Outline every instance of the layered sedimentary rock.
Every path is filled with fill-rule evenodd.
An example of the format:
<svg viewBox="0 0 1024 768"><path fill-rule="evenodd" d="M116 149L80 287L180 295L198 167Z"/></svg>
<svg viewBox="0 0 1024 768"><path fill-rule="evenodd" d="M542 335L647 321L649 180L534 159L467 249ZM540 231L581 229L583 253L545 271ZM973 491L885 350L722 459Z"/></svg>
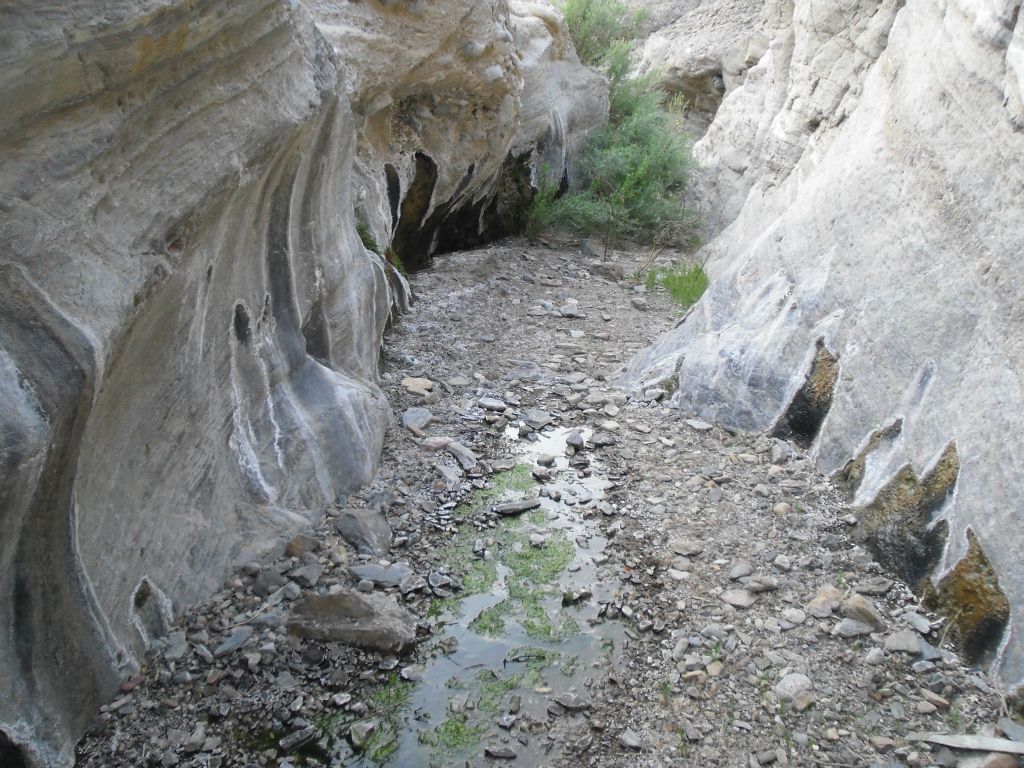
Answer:
<svg viewBox="0 0 1024 768"><path fill-rule="evenodd" d="M682 323L630 363L625 379L636 386L669 380L678 406L732 426L792 435L810 444L819 466L849 482L856 503L865 508L861 536L922 553L947 608L958 595L993 595L991 621L961 628L964 637L984 638L975 655L991 661L1011 686L1024 679L1024 577L1019 554L1024 543L1024 477L1019 470L1021 454L1024 291L1019 264L1024 228L1024 28L1019 1L811 2L768 3L762 14L771 40L763 56L724 99L696 152L703 168L704 210L719 212L711 218L712 241L702 250L713 285Z"/></svg>
<svg viewBox="0 0 1024 768"><path fill-rule="evenodd" d="M431 249L435 234L422 225L443 204L478 203L497 187L511 149L522 154L568 134L555 127L570 113L581 131L594 110L562 104L524 131L520 119L530 58L517 50L515 20L503 2L319 4L315 3L127 0L114 3L7 3L0 11L0 457L0 680L0 763L69 764L74 737L180 609L217 588L227 568L262 551L371 477L391 412L375 382L383 329L406 300L404 281L355 233L357 216L388 243L409 208L406 237ZM565 67L600 92L600 78L571 59ZM415 179L428 164L435 179L429 190ZM439 214L430 222L441 232L450 217Z"/></svg>

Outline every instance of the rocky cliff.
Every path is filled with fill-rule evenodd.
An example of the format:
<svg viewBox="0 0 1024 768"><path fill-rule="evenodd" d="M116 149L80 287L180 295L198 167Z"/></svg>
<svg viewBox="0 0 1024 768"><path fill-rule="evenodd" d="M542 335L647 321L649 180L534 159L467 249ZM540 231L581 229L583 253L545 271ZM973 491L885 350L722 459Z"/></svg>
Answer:
<svg viewBox="0 0 1024 768"><path fill-rule="evenodd" d="M0 763L69 764L73 742L98 704L137 666L147 643L185 606L214 590L230 566L258 554L371 477L391 412L375 381L383 329L407 300L404 280L356 235L356 220L413 263L442 248L488 234L488 212L519 204L541 159L559 158L552 173L567 173L568 151L604 113L604 81L576 61L558 16L542 6L481 1L337 4L312 2L131 0L108 3L6 3L0 13L0 344L0 610Z"/></svg>
<svg viewBox="0 0 1024 768"><path fill-rule="evenodd" d="M978 660L991 662L1010 686L1024 680L1024 577L1019 554L1024 541L1022 407L1024 288L1019 270L1024 214L1024 26L1019 1L783 2L736 8L741 19L758 18L748 29L721 18L708 39L698 21L723 10L719 4L704 4L659 31L645 49L643 66L658 66L675 81L692 83L701 72L721 73L720 106L709 95L702 105L711 124L697 146L710 240L701 252L713 281L703 300L678 326L630 363L625 380L638 387L667 381L680 407L738 428L768 430L812 445L816 462L844 485L862 510L854 535L884 564L896 569L948 612L965 648Z"/></svg>

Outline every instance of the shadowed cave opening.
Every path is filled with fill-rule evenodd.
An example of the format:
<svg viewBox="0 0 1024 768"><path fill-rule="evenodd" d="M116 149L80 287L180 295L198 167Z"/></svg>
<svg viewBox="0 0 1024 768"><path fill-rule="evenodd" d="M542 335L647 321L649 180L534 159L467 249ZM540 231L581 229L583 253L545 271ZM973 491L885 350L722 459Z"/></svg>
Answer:
<svg viewBox="0 0 1024 768"><path fill-rule="evenodd" d="M771 433L773 437L791 440L803 448L809 448L819 434L822 425L831 407L835 388L839 373L838 358L825 347L823 339L819 339L816 344L817 351L804 382L793 398Z"/></svg>
<svg viewBox="0 0 1024 768"><path fill-rule="evenodd" d="M232 325L234 334L237 340L245 345L251 339L251 324L249 316L243 304L237 303L234 309L233 321Z"/></svg>
<svg viewBox="0 0 1024 768"><path fill-rule="evenodd" d="M0 766L7 768L27 768L28 762L24 750L11 739L6 732L0 729Z"/></svg>
<svg viewBox="0 0 1024 768"><path fill-rule="evenodd" d="M536 191L532 185L532 167L533 149L518 155L508 154L495 180L474 198L464 199L463 194L476 177L476 165L471 163L449 199L435 204L433 197L438 178L438 169L433 159L424 153L417 153L414 177L403 199L398 204L399 184L397 173L390 164L384 166L393 220L398 216L390 246L407 270L414 271L427 267L434 255L475 248L505 237L520 234L525 230L528 211ZM564 173L560 185L560 194L568 188L568 178Z"/></svg>

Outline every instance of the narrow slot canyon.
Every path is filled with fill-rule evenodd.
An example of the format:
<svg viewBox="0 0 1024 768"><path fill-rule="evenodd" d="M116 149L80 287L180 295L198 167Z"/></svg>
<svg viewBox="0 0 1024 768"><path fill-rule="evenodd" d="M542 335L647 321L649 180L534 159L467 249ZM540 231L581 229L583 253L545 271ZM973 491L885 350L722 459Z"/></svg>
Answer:
<svg viewBox="0 0 1024 768"><path fill-rule="evenodd" d="M12 0L0 9L0 435L0 768L397 766L1016 766L1024 759L1024 604L1020 258L1024 224L1024 28L1018 1L782 3L772 0L418 0L411 2L88 0L69 5Z"/></svg>

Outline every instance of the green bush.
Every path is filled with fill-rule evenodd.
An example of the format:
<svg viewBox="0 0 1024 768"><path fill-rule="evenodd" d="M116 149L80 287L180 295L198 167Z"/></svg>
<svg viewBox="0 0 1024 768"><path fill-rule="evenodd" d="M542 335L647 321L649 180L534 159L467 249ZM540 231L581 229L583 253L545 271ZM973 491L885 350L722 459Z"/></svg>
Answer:
<svg viewBox="0 0 1024 768"><path fill-rule="evenodd" d="M362 222L356 222L356 230L365 248L379 255L381 254L379 246L368 226Z"/></svg>
<svg viewBox="0 0 1024 768"><path fill-rule="evenodd" d="M610 79L609 123L591 137L578 163L582 186L579 192L559 197L555 187L542 182L528 214L527 230L531 235L558 225L582 235L600 234L610 245L621 239L668 244L690 244L697 218L684 208L683 195L694 166L690 143L686 135L679 130L677 116L664 108L656 76L629 77L632 42L622 37L622 30L631 28L625 6L616 0L566 0L562 6L571 34L583 61L599 65Z"/></svg>
<svg viewBox="0 0 1024 768"><path fill-rule="evenodd" d="M624 4L618 0L564 0L561 7L569 31L581 61L586 64L594 66L601 65L603 57L614 42L625 37L632 37L635 33L628 20L628 10ZM637 20L643 17L639 14Z"/></svg>
<svg viewBox="0 0 1024 768"><path fill-rule="evenodd" d="M708 276L701 265L694 265L673 270L652 270L647 274L646 284L649 291L657 284L663 286L677 303L681 305L684 309L689 307L701 297L708 285Z"/></svg>

